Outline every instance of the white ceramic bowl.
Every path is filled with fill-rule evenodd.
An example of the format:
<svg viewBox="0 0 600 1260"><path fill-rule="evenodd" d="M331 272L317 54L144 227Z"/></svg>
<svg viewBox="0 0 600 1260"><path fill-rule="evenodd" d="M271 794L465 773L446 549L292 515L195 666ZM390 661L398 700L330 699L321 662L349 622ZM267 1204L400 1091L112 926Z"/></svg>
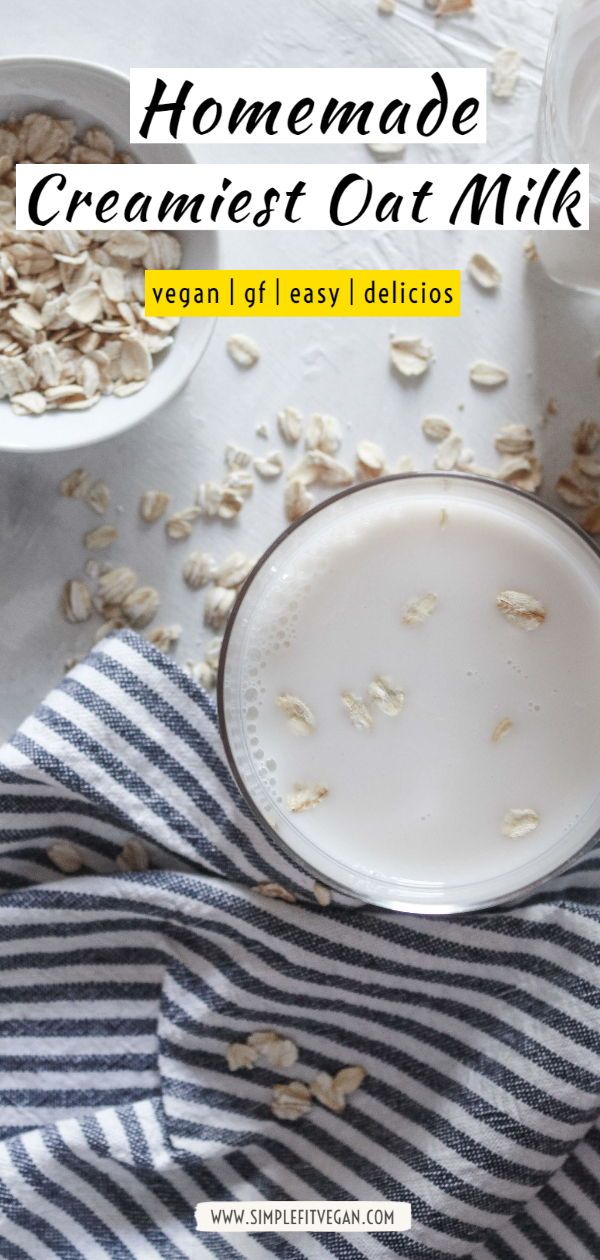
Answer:
<svg viewBox="0 0 600 1260"><path fill-rule="evenodd" d="M185 145L129 145L129 82L126 76L109 68L76 60L39 57L0 59L0 121L13 114L22 115L31 111L44 111L74 119L78 129L97 124L105 128L120 146L130 148L138 160L159 163L194 163L191 151ZM213 319L201 318L181 320L171 347L156 359L151 378L142 390L127 398L104 397L93 407L82 412L52 411L39 417L15 415L7 400L0 401L0 450L31 452L67 449L107 439L131 427L164 405L182 388L207 346L214 323ZM203 232L177 232L182 248L182 268L210 267L215 265L214 234Z"/></svg>

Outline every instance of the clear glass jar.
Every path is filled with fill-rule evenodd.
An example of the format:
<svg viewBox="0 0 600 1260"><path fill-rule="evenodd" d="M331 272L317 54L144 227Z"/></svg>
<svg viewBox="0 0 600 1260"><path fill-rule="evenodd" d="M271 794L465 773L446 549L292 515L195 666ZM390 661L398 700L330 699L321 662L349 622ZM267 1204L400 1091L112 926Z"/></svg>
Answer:
<svg viewBox="0 0 600 1260"><path fill-rule="evenodd" d="M554 280L574 288L600 292L600 0L561 0L551 37L542 89L537 132L536 159L543 162L590 163L590 216L588 232L538 232L535 242L544 268Z"/></svg>

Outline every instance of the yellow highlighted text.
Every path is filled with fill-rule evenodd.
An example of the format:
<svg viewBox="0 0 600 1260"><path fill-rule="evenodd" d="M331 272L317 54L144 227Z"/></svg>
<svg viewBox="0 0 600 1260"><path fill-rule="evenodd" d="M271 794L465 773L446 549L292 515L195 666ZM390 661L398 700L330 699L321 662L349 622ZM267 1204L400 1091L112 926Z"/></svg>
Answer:
<svg viewBox="0 0 600 1260"><path fill-rule="evenodd" d="M419 316L455 317L460 315L460 270L204 270L191 270L146 270L145 275L145 314L151 316L192 316L296 317L300 316L359 317Z"/></svg>

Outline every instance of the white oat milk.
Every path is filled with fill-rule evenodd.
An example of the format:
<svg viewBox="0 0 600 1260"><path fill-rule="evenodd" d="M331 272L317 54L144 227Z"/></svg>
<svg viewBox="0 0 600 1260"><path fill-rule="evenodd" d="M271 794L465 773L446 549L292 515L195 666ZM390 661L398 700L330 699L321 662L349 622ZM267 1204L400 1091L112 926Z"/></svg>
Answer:
<svg viewBox="0 0 600 1260"><path fill-rule="evenodd" d="M367 899L418 909L464 908L516 893L572 856L598 830L600 816L600 561L594 549L563 521L525 497L492 483L459 477L419 476L371 485L325 506L278 545L250 584L232 628L224 673L223 705L225 725L237 771L254 803L289 847L320 876Z"/></svg>

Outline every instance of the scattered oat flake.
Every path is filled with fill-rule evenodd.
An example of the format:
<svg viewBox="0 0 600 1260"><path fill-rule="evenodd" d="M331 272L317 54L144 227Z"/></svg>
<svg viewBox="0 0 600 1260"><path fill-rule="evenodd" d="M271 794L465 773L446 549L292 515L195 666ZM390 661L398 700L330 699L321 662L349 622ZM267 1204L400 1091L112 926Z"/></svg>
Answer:
<svg viewBox="0 0 600 1260"><path fill-rule="evenodd" d="M487 256L482 253L476 252L471 257L468 264L469 273L472 279L483 289L489 291L496 290L500 285L502 276L500 271L497 267Z"/></svg>
<svg viewBox="0 0 600 1260"><path fill-rule="evenodd" d="M278 477L282 474L284 467L283 458L281 452L274 450L263 457L256 457L253 462L254 469L264 480L271 480Z"/></svg>
<svg viewBox="0 0 600 1260"><path fill-rule="evenodd" d="M248 467L252 461L252 455L250 451L238 445L238 444L230 440L225 447L225 464L229 470Z"/></svg>
<svg viewBox="0 0 600 1260"><path fill-rule="evenodd" d="M510 455L516 455L532 452L534 447L534 439L531 429L524 424L513 423L502 426L495 436L495 448L500 453Z"/></svg>
<svg viewBox="0 0 600 1260"><path fill-rule="evenodd" d="M396 0L377 0L377 10L380 15L385 16L390 16L395 13L396 5Z"/></svg>
<svg viewBox="0 0 600 1260"><path fill-rule="evenodd" d="M543 469L540 461L534 457L530 457L527 462L529 466L525 470L513 472L510 478L510 484L517 487L522 490L530 492L534 492L538 490L542 483L543 475Z"/></svg>
<svg viewBox="0 0 600 1260"><path fill-rule="evenodd" d="M86 577L90 578L95 583L99 577L101 569L99 561L93 557L88 557L84 563L84 570Z"/></svg>
<svg viewBox="0 0 600 1260"><path fill-rule="evenodd" d="M300 412L294 407L286 407L277 414L277 423L280 435L286 443L292 445L298 442L302 434L302 417Z"/></svg>
<svg viewBox="0 0 600 1260"><path fill-rule="evenodd" d="M461 471L466 472L471 472L482 471L476 467L475 460L475 452L470 448L466 447L462 447L457 457L455 467ZM490 472L487 475L493 476L494 474Z"/></svg>
<svg viewBox="0 0 600 1260"><path fill-rule="evenodd" d="M592 479L596 479L600 478L600 460L597 456L591 455L580 455L575 457L574 465L583 475Z"/></svg>
<svg viewBox="0 0 600 1260"><path fill-rule="evenodd" d="M118 617L112 617L99 626L94 635L94 642L98 643L104 638L117 631L124 628L126 624L124 618Z"/></svg>
<svg viewBox="0 0 600 1260"><path fill-rule="evenodd" d="M357 1064L340 1069L333 1078L335 1087L345 1095L353 1093L361 1086L366 1077L366 1070Z"/></svg>
<svg viewBox="0 0 600 1260"><path fill-rule="evenodd" d="M70 623L82 623L88 620L92 613L92 601L89 589L83 581L77 579L73 579L66 582L62 591L60 605L63 616Z"/></svg>
<svg viewBox="0 0 600 1260"><path fill-rule="evenodd" d="M333 457L324 452L315 449L306 452L300 461L288 474L289 480L298 480L306 486L320 482L326 485L342 487L351 485L354 479L352 471Z"/></svg>
<svg viewBox="0 0 600 1260"><path fill-rule="evenodd" d="M235 518L243 508L245 500L245 494L228 486L222 486L221 491L220 500L218 505L217 514L221 519L230 520ZM252 488L254 484L250 478L250 484Z"/></svg>
<svg viewBox="0 0 600 1260"><path fill-rule="evenodd" d="M84 563L84 572L87 577L94 582L96 582L100 574L100 565L98 560L93 557L88 557Z"/></svg>
<svg viewBox="0 0 600 1260"><path fill-rule="evenodd" d="M405 701L405 695L403 691L394 687L388 677L377 675L368 686L369 697L378 708L387 716L397 716L402 711Z"/></svg>
<svg viewBox="0 0 600 1260"><path fill-rule="evenodd" d="M269 881L265 881L254 885L253 890L268 898L281 900L291 904L296 902L296 897L294 893L275 882Z"/></svg>
<svg viewBox="0 0 600 1260"><path fill-rule="evenodd" d="M448 521L448 511L444 508L440 510L438 523L441 529L445 528Z"/></svg>
<svg viewBox="0 0 600 1260"><path fill-rule="evenodd" d="M287 805L291 812L298 813L317 806L328 794L328 788L321 784L311 786L303 784L296 784L293 791L287 795Z"/></svg>
<svg viewBox="0 0 600 1260"><path fill-rule="evenodd" d="M89 473L83 468L76 468L64 477L59 484L58 490L60 495L64 497L80 499L84 500L88 493L92 483L92 479Z"/></svg>
<svg viewBox="0 0 600 1260"><path fill-rule="evenodd" d="M97 514L102 515L106 512L110 504L110 493L106 484L101 481L97 481L90 486L85 497L85 501Z"/></svg>
<svg viewBox="0 0 600 1260"><path fill-rule="evenodd" d="M295 1064L298 1058L298 1048L290 1039L277 1037L276 1039L262 1044L260 1051L261 1056L265 1058L271 1067L278 1070L287 1070Z"/></svg>
<svg viewBox="0 0 600 1260"><path fill-rule="evenodd" d="M432 348L419 337L408 337L394 336L390 342L390 353L392 364L402 377L418 377L424 374L429 368L433 353Z"/></svg>
<svg viewBox="0 0 600 1260"><path fill-rule="evenodd" d="M223 501L227 496L228 492L233 492L243 500L247 499L252 494L254 487L254 480L249 470L243 469L236 469L229 472L219 488L220 494L220 499L217 508L217 515L222 508Z"/></svg>
<svg viewBox="0 0 600 1260"><path fill-rule="evenodd" d="M123 601L135 588L137 584L137 577L134 571L125 565L106 569L101 575L98 582L98 593L102 603L108 606L120 606Z"/></svg>
<svg viewBox="0 0 600 1260"><path fill-rule="evenodd" d="M311 1109L312 1103L311 1093L308 1087L302 1081L291 1081L277 1084L273 1088L271 1110L274 1116L279 1119L293 1121L308 1113Z"/></svg>
<svg viewBox="0 0 600 1260"><path fill-rule="evenodd" d="M300 478L290 478L286 486L284 498L284 506L287 519L291 522L298 520L313 506L314 498Z"/></svg>
<svg viewBox="0 0 600 1260"><path fill-rule="evenodd" d="M531 470L531 462L527 455L512 455L505 458L498 471L498 479L507 482L513 482L515 478L523 474L528 474Z"/></svg>
<svg viewBox="0 0 600 1260"><path fill-rule="evenodd" d="M517 82L522 59L518 50L509 47L498 50L492 65L492 95L499 99L510 99L514 92Z"/></svg>
<svg viewBox="0 0 600 1260"><path fill-rule="evenodd" d="M432 615L438 603L438 596L432 593L428 593L410 601L407 605L403 617L403 624L410 625L417 624L421 624L426 621L428 617Z"/></svg>
<svg viewBox="0 0 600 1260"><path fill-rule="evenodd" d="M215 574L215 583L219 586L236 590L242 585L254 566L255 560L240 551L230 552L220 563Z"/></svg>
<svg viewBox="0 0 600 1260"><path fill-rule="evenodd" d="M342 432L340 422L333 416L326 414L316 413L311 416L306 429L305 442L306 448L310 450L319 450L331 455L335 455L340 447L342 439Z"/></svg>
<svg viewBox="0 0 600 1260"><path fill-rule="evenodd" d="M341 1113L345 1107L345 1092L337 1086L334 1079L329 1073L319 1072L310 1083L310 1092L324 1107L336 1113Z"/></svg>
<svg viewBox="0 0 600 1260"><path fill-rule="evenodd" d="M82 869L83 863L83 857L79 848L69 840L61 840L54 843L48 848L47 853L50 860L55 867L63 873L68 874L76 873Z"/></svg>
<svg viewBox="0 0 600 1260"><path fill-rule="evenodd" d="M396 474L404 474L411 473L415 467L413 459L410 455L401 455L397 460L393 470Z"/></svg>
<svg viewBox="0 0 600 1260"><path fill-rule="evenodd" d="M498 722L493 731L491 736L492 742L497 743L512 729L513 723L511 719L504 717Z"/></svg>
<svg viewBox="0 0 600 1260"><path fill-rule="evenodd" d="M137 629L145 628L154 618L160 605L159 593L151 586L144 586L135 589L124 599L121 605L122 612L129 625Z"/></svg>
<svg viewBox="0 0 600 1260"><path fill-rule="evenodd" d="M527 261L534 262L540 258L538 252L534 239L528 236L525 241L523 247L523 254Z"/></svg>
<svg viewBox="0 0 600 1260"><path fill-rule="evenodd" d="M352 471L345 465L325 452L314 450L307 453L305 458L312 467L314 474L314 480L333 487L345 487L351 485L354 479Z"/></svg>
<svg viewBox="0 0 600 1260"><path fill-rule="evenodd" d="M172 624L174 625L157 627L150 631L147 637L149 642L151 643L159 650L166 653L172 650L178 641L181 635L181 626L177 624Z"/></svg>
<svg viewBox="0 0 600 1260"><path fill-rule="evenodd" d="M226 347L230 356L237 365L246 368L253 366L258 360L260 356L260 351L258 346L254 340L245 334L233 334L226 340Z"/></svg>
<svg viewBox="0 0 600 1260"><path fill-rule="evenodd" d="M585 455L593 454L600 440L600 425L595 421L591 419L584 419L577 426L574 431L572 441L573 450L576 454Z"/></svg>
<svg viewBox="0 0 600 1260"><path fill-rule="evenodd" d="M440 471L451 471L456 465L460 457L462 450L462 439L456 434L451 434L441 441L439 445L435 456L434 463L435 468Z"/></svg>
<svg viewBox="0 0 600 1260"><path fill-rule="evenodd" d="M576 468L572 467L559 475L555 487L556 491L560 498L569 505L575 507L592 507L599 501L598 489Z"/></svg>
<svg viewBox="0 0 600 1260"><path fill-rule="evenodd" d="M511 590L504 590L497 595L496 604L498 608L512 624L529 632L540 627L546 619L546 610L539 600L532 596L522 592Z"/></svg>
<svg viewBox="0 0 600 1260"><path fill-rule="evenodd" d="M472 449L463 447L457 457L455 466L458 470L466 473L470 473L473 471L475 459L475 454Z"/></svg>
<svg viewBox="0 0 600 1260"><path fill-rule="evenodd" d="M359 730L367 730L371 728L373 724L373 719L368 707L361 697L349 691L343 691L340 697L345 710L353 726Z"/></svg>
<svg viewBox="0 0 600 1260"><path fill-rule="evenodd" d="M252 1046L260 1050L266 1045L280 1039L280 1034L270 1028L266 1030L258 1030L248 1035L247 1039L247 1044Z"/></svg>
<svg viewBox="0 0 600 1260"><path fill-rule="evenodd" d="M582 519L581 524L584 529L589 533L593 535L600 535L600 504L588 510Z"/></svg>
<svg viewBox="0 0 600 1260"><path fill-rule="evenodd" d="M530 808L522 809L510 809L504 816L502 828L502 834L510 838L521 838L532 832L538 827L540 820L538 813L534 810Z"/></svg>
<svg viewBox="0 0 600 1260"><path fill-rule="evenodd" d="M312 733L316 726L316 721L312 710L300 698L288 693L278 695L276 703L288 720L290 726L297 734L306 735Z"/></svg>
<svg viewBox="0 0 600 1260"><path fill-rule="evenodd" d="M205 586L215 577L217 566L212 556L201 550L195 550L189 554L183 565L182 571L184 580L190 589L195 590Z"/></svg>
<svg viewBox="0 0 600 1260"><path fill-rule="evenodd" d="M319 882L315 880L313 884L313 894L319 906L326 907L331 904L332 894L330 889Z"/></svg>
<svg viewBox="0 0 600 1260"><path fill-rule="evenodd" d="M192 531L192 527L195 522L201 515L201 508L194 505L174 514L165 521L165 529L168 536L173 540L179 541L190 537Z"/></svg>
<svg viewBox="0 0 600 1260"><path fill-rule="evenodd" d="M170 495L165 492L156 490L148 490L142 494L139 503L139 513L143 521L149 524L154 523L159 520L164 513L170 501Z"/></svg>
<svg viewBox="0 0 600 1260"><path fill-rule="evenodd" d="M258 1056L258 1051L247 1044L238 1042L229 1044L226 1050L226 1058L230 1072L235 1072L241 1069L251 1069L256 1063Z"/></svg>
<svg viewBox="0 0 600 1260"><path fill-rule="evenodd" d="M277 1069L288 1069L296 1063L298 1058L298 1049L296 1045L291 1039L283 1037L275 1031L268 1030L252 1033L247 1039L248 1045L255 1049L260 1056L266 1059L270 1066Z"/></svg>
<svg viewBox="0 0 600 1260"><path fill-rule="evenodd" d="M386 465L384 452L378 444L369 440L363 440L358 442L356 449L356 466L357 474L361 479L368 480L378 478L385 473Z"/></svg>
<svg viewBox="0 0 600 1260"><path fill-rule="evenodd" d="M475 384L484 388L494 388L500 386L508 381L508 371L502 367L485 361L478 361L471 365L469 372L470 380Z"/></svg>
<svg viewBox="0 0 600 1260"><path fill-rule="evenodd" d="M435 17L450 17L463 12L472 11L473 7L473 0L438 0L437 6L435 12Z"/></svg>
<svg viewBox="0 0 600 1260"><path fill-rule="evenodd" d="M209 590L205 599L203 616L206 625L218 630L225 625L236 598L236 590L216 585Z"/></svg>
<svg viewBox="0 0 600 1260"><path fill-rule="evenodd" d="M441 442L452 435L452 425L444 416L432 415L423 418L421 422L421 428L425 437L437 443Z"/></svg>
<svg viewBox="0 0 600 1260"><path fill-rule="evenodd" d="M397 160L404 155L406 146L400 143L386 142L367 142L367 148L378 162L392 162Z"/></svg>
<svg viewBox="0 0 600 1260"><path fill-rule="evenodd" d="M198 662L186 661L185 670L189 677L207 691L212 689L216 686L217 676L217 671L207 660Z"/></svg>
<svg viewBox="0 0 600 1260"><path fill-rule="evenodd" d="M84 543L87 548L91 550L101 550L106 548L112 544L118 536L118 532L115 526L107 524L86 532L84 536Z"/></svg>
<svg viewBox="0 0 600 1260"><path fill-rule="evenodd" d="M122 848L116 859L116 865L118 870L124 873L145 871L149 868L150 862L149 853L142 841L136 838L129 838Z"/></svg>

